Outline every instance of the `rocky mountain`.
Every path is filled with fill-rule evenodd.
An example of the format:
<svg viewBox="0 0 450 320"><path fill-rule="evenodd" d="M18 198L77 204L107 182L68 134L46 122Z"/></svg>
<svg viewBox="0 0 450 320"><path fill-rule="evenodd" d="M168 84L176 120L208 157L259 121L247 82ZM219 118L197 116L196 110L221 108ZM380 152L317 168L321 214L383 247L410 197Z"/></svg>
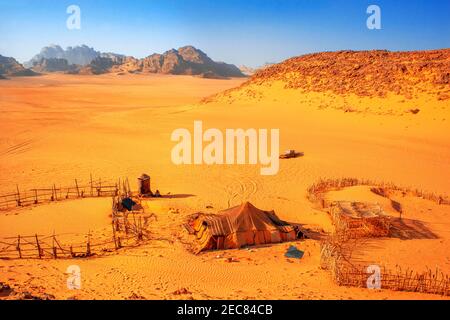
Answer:
<svg viewBox="0 0 450 320"><path fill-rule="evenodd" d="M67 60L68 64L80 65L83 66L89 64L93 60L101 55L101 53L85 45L77 46L73 47L69 47L64 50L58 45L50 45L42 49L39 54L35 55L31 60L25 63L25 66L30 67L37 63L43 59L63 59Z"/></svg>
<svg viewBox="0 0 450 320"><path fill-rule="evenodd" d="M6 77L25 76L33 76L38 74L33 71L29 69L27 69L13 58L0 55L0 74L1 78L5 79Z"/></svg>
<svg viewBox="0 0 450 320"><path fill-rule="evenodd" d="M74 70L76 70L78 66L69 64L67 60L66 59L58 58L42 58L41 60L33 62L32 70L40 73L55 72L66 72Z"/></svg>
<svg viewBox="0 0 450 320"><path fill-rule="evenodd" d="M40 53L32 58L27 64L35 70L41 72L46 72L65 71L75 74L131 73L154 73L180 75L193 75L211 78L243 77L245 76L235 65L214 61L210 58L202 51L192 46L188 46L182 47L177 50L173 49L161 54L153 54L143 59L138 59L131 57L113 53L102 53L95 50L84 45L75 47L69 47L65 50L56 44L42 49Z"/></svg>
<svg viewBox="0 0 450 320"><path fill-rule="evenodd" d="M80 67L72 72L70 73L74 73L88 75L97 75L101 74L110 73L112 68L113 67L121 64L124 58L112 57L100 56L95 58L91 63L83 67Z"/></svg>
<svg viewBox="0 0 450 320"><path fill-rule="evenodd" d="M242 77L245 75L234 65L214 61L210 58L202 51L192 46L185 46L177 50L172 49L162 54L153 54L143 59L136 59L132 57L126 57L122 59L122 63L117 64L112 68L111 72L150 73L155 73L181 75L196 75L211 78L236 77Z"/></svg>
<svg viewBox="0 0 450 320"><path fill-rule="evenodd" d="M257 70L257 69L243 65L241 66L239 66L240 71L245 75L250 76L252 76Z"/></svg>
<svg viewBox="0 0 450 320"><path fill-rule="evenodd" d="M330 92L337 95L347 95L351 94L362 97L385 97L389 94L398 95L410 99L422 93L436 96L440 100L450 99L450 49L404 52L392 52L384 50L366 51L347 51L315 53L292 58L280 63L258 71L246 82L239 87L218 95L223 97L250 91L254 94L263 95L263 86L268 87L280 82L287 89L294 89L301 92ZM210 97L205 101L213 101L215 97Z"/></svg>
<svg viewBox="0 0 450 320"><path fill-rule="evenodd" d="M252 76L253 75L258 71L265 69L275 64L276 63L265 63L264 65L254 68L243 65L239 67L242 73L248 76Z"/></svg>
<svg viewBox="0 0 450 320"><path fill-rule="evenodd" d="M115 64L121 64L124 60L127 57L124 55L113 53L102 53L101 52L100 57L104 58L108 58L112 60Z"/></svg>

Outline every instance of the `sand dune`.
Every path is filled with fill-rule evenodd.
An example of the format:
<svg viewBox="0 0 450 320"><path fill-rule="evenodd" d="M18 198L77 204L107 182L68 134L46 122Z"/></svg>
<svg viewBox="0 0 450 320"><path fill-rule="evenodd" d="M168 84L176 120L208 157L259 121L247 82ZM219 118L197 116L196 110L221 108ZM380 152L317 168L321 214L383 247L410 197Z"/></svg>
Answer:
<svg viewBox="0 0 450 320"><path fill-rule="evenodd" d="M420 93L412 101L396 95L374 98L318 92L300 92L280 84L250 84L212 99L209 103L198 103L202 98L241 85L244 80L213 80L179 76L84 76L48 75L43 77L15 79L1 83L0 109L3 128L0 143L0 193L9 192L18 184L25 190L46 183L66 184L75 178L87 179L90 174L110 179L128 176L132 182L144 171L152 176L152 184L164 194L183 196L146 201L146 211L157 214L158 220L151 224L150 230L157 239L137 249L127 249L100 259L39 261L32 260L0 261L0 282L6 282L18 290L51 294L60 299L75 297L82 299L124 299L140 296L150 299L177 299L181 298L262 299L438 299L442 297L423 294L340 287L333 283L328 272L319 268L320 247L317 238L294 243L306 254L301 261L290 261L283 256L290 243L252 249L211 252L195 256L188 251L186 243L193 240L181 226L189 215L197 211L214 212L248 200L264 210L274 209L280 218L299 223L321 236L333 228L328 214L315 208L306 198L306 188L321 177L358 177L416 187L440 193L450 191L450 155L448 123L449 117L448 102ZM295 149L305 153L304 157L283 161L277 176L260 176L259 166L242 165L204 166L175 166L170 160L170 133L177 128L191 128L194 120L202 120L206 127L222 129L231 128L279 128L281 149ZM389 264L402 263L420 268L437 266L448 271L448 209L411 199L406 202L407 218L423 222L438 238L406 240L400 238L376 241L361 252L361 261L381 260ZM44 207L37 207L0 218L7 222L7 230L0 232L0 238L22 229L13 225L20 222L26 232L34 222L26 218L48 214ZM65 269L74 262L81 267L83 286L81 291L67 291ZM61 203L71 209L60 214L77 215L80 226L90 211L88 202ZM362 199L373 200L374 195L356 192ZM356 108L359 112L343 112L346 104ZM406 111L418 106L421 111L417 115ZM239 262L227 263L226 257L234 257ZM409 246L417 247L413 255L408 253ZM186 294L173 294L183 287ZM95 217L102 224L103 216Z"/></svg>

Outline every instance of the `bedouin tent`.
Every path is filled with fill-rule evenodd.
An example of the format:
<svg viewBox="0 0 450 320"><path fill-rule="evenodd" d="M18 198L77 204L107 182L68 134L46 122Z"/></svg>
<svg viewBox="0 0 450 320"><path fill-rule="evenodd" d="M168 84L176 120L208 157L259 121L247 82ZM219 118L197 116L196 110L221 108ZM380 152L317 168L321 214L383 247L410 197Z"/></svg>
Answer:
<svg viewBox="0 0 450 320"><path fill-rule="evenodd" d="M247 201L245 204L222 211L217 215L201 215L194 221L192 226L200 246L199 251L215 249L226 249L239 248L247 246L282 242L295 240L297 237L297 229L293 226L279 219L273 211L264 211L257 208Z"/></svg>

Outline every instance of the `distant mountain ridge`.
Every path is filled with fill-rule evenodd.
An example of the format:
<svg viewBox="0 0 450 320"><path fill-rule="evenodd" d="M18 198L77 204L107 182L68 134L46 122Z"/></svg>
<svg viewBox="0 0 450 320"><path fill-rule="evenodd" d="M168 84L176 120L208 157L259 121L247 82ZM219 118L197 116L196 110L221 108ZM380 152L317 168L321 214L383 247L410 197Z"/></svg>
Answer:
<svg viewBox="0 0 450 320"><path fill-rule="evenodd" d="M255 74L255 73L259 71L267 68L277 63L265 63L264 65L253 68L245 65L240 66L239 68L244 75L251 76Z"/></svg>
<svg viewBox="0 0 450 320"><path fill-rule="evenodd" d="M204 52L192 46L185 46L178 49L171 49L162 54L153 54L145 58L141 59L114 53L102 53L84 45L75 47L69 47L65 50L56 44L51 46L44 47L39 54L33 57L26 65L36 71L41 72L66 72L74 74L93 74L116 73L154 73L180 75L194 75L212 78L245 77L245 75L235 65L222 62L217 62L208 57ZM66 63L60 60L66 60Z"/></svg>
<svg viewBox="0 0 450 320"><path fill-rule="evenodd" d="M215 62L202 51L192 46L187 46L177 49L172 49L162 54L153 54L143 59L136 59L132 57L127 57L120 63L115 65L111 70L113 72L150 73L155 73L181 75L193 75L225 77L243 77L242 72L234 65L221 62Z"/></svg>
<svg viewBox="0 0 450 320"><path fill-rule="evenodd" d="M42 73L49 72L65 72L76 69L76 65L70 65L66 59L60 58L42 58L38 61L34 61L33 63L32 70L38 72Z"/></svg>
<svg viewBox="0 0 450 320"><path fill-rule="evenodd" d="M58 45L51 45L41 49L40 53L36 55L29 61L24 63L24 66L30 68L43 59L63 59L67 60L68 64L82 65L83 66L88 64L97 57L101 55L101 53L85 45L70 47L64 50L63 48Z"/></svg>
<svg viewBox="0 0 450 320"><path fill-rule="evenodd" d="M13 58L0 55L0 79L6 79L6 77L10 76L14 77L15 76L33 76L38 74L29 69L24 68L19 62Z"/></svg>

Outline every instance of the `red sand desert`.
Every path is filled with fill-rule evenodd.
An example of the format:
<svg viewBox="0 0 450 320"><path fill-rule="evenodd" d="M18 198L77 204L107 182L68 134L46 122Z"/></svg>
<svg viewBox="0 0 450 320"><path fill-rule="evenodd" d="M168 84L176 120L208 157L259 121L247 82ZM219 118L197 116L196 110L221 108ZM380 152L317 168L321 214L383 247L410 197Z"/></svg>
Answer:
<svg viewBox="0 0 450 320"><path fill-rule="evenodd" d="M137 190L137 178L144 172L151 176L153 186L169 197L143 200L144 211L155 214L148 227L151 238L136 248L124 248L101 256L78 259L18 259L0 260L0 282L8 284L17 294L7 298L18 299L25 291L39 297L90 299L445 299L441 295L339 286L320 265L320 243L334 228L329 214L307 199L307 188L320 179L354 177L447 195L450 188L450 169L449 49L421 55L440 55L438 67L417 66L403 56L393 56L391 66L395 69L399 60L408 70L396 69L395 77L377 78L378 86L364 86L376 70L383 75L394 71L377 69L367 56L314 56L298 61L292 61L266 69L249 80L240 78L228 80L166 75L78 75L56 74L0 80L0 115L2 126L0 142L0 194L15 192L17 184L22 191L42 186L65 185L76 179L86 183L91 175L111 180L128 177L132 188ZM450 275L450 206L413 196L394 194L393 198L403 206L402 218L409 227L392 237L365 239L356 245L352 260L362 265L377 264L391 268L398 266L420 272L437 268L445 274ZM281 161L278 175L262 176L257 165L174 165L171 160L171 133L178 128L192 128L194 120L202 120L205 128L280 128L280 150L294 149L305 153L303 157ZM210 251L196 255L189 250L193 238L183 226L191 214L198 212L214 213L247 201L264 210L274 210L282 220L301 224L311 237L292 242L230 250ZM66 235L64 241L83 241L88 231L104 239L111 236L111 198L91 198L57 202L0 212L0 238L15 237L20 234ZM394 221L399 218L388 199L370 191L370 186L356 186L328 192L326 199L377 202ZM82 289L68 290L66 270L71 264L81 268ZM351 69L340 68L333 85L332 73L317 73L323 62L333 58ZM288 259L283 256L291 244L306 252L302 260ZM439 78L446 71L447 77Z"/></svg>

